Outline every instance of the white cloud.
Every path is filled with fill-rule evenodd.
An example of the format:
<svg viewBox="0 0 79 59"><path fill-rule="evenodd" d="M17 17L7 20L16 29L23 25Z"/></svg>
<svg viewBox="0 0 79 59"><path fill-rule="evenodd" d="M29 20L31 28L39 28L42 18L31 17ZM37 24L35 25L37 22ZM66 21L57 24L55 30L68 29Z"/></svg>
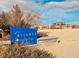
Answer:
<svg viewBox="0 0 79 59"><path fill-rule="evenodd" d="M63 2L49 2L50 3L44 4L44 5L39 5L39 4L35 3L35 0L0 0L0 10L9 10L10 8L12 8L13 5L15 3L19 4L22 8L24 8L24 10L25 10L29 8L29 9L35 10L35 11L41 12L42 17L40 18L43 19L43 23L51 23L55 21L56 22L56 21L65 21L68 22L69 20L71 22L73 21L73 23L75 22L75 23L77 22L78 23L79 21L75 19L79 18L79 15L76 15L76 14L79 14L79 13L76 13L76 14L72 14L73 11L79 11L79 0L67 0ZM69 12L68 14L67 12ZM78 22L77 21L78 21Z"/></svg>
<svg viewBox="0 0 79 59"><path fill-rule="evenodd" d="M79 0L66 0L68 1L60 2L50 2L44 5L46 8L51 9L59 9L67 11L79 10Z"/></svg>
<svg viewBox="0 0 79 59"><path fill-rule="evenodd" d="M4 11L8 11L11 7L12 9L13 1L11 0L0 0L0 5L1 9L0 7L0 12L4 10Z"/></svg>

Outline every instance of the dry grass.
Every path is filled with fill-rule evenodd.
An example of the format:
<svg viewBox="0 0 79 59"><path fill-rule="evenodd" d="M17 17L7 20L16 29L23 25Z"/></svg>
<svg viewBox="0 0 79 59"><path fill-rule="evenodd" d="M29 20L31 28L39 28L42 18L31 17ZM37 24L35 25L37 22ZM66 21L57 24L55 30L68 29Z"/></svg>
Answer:
<svg viewBox="0 0 79 59"><path fill-rule="evenodd" d="M28 46L24 47L17 45L12 45L14 46L9 46L6 48L5 48L2 46L0 46L0 57L9 58L13 58L11 57L16 58L54 58L54 56L50 53L46 51L40 50L36 48L31 46L29 48Z"/></svg>
<svg viewBox="0 0 79 59"><path fill-rule="evenodd" d="M48 36L47 33L48 32L38 32L38 38Z"/></svg>

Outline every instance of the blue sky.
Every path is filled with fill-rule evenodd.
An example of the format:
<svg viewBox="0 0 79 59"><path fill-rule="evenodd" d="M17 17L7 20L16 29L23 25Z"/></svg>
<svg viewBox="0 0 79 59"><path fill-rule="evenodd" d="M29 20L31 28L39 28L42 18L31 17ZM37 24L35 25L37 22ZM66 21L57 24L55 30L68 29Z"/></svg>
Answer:
<svg viewBox="0 0 79 59"><path fill-rule="evenodd" d="M26 12L26 9L34 10L40 13L41 14L41 18L42 22L41 23L42 25L46 25L51 24L55 22L63 22L71 24L79 24L79 0L0 0L0 10L3 10L8 11L10 8L11 10L11 8L15 2L16 3L19 4Z"/></svg>

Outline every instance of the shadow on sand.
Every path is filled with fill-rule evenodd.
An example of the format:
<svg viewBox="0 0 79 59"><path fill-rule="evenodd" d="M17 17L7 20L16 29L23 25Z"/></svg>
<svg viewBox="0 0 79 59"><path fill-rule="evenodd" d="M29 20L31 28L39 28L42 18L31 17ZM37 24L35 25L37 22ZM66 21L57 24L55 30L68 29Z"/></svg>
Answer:
<svg viewBox="0 0 79 59"><path fill-rule="evenodd" d="M42 37L37 39L39 40L37 41L47 41L56 42L60 43L60 40L57 40L60 38L56 37Z"/></svg>

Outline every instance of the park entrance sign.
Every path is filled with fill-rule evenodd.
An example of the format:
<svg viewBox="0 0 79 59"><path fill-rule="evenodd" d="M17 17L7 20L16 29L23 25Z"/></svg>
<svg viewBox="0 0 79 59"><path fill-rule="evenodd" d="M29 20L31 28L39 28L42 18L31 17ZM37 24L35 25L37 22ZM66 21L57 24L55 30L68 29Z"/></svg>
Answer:
<svg viewBox="0 0 79 59"><path fill-rule="evenodd" d="M10 34L11 44L13 44L17 43L21 45L33 45L37 44L37 30L36 29L26 28L22 28L18 27L10 26Z"/></svg>

